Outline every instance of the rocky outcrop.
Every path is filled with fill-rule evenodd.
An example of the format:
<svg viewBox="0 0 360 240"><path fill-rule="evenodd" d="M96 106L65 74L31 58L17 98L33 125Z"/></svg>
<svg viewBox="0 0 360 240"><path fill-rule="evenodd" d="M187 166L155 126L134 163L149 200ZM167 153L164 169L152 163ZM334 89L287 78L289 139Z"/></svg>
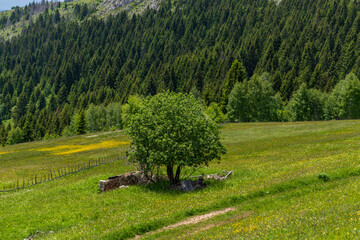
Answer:
<svg viewBox="0 0 360 240"><path fill-rule="evenodd" d="M101 15L112 13L116 13L115 14L123 10L129 11L131 13L129 14L136 13L140 13L148 7L152 9L158 9L160 4L160 0L105 0L103 1L102 1L98 10L99 10L98 14L103 14Z"/></svg>
<svg viewBox="0 0 360 240"><path fill-rule="evenodd" d="M221 181L224 180L230 176L233 172L234 171L226 171L224 170L218 174L216 174L206 175L205 178L207 180L214 179L212 180L217 180Z"/></svg>

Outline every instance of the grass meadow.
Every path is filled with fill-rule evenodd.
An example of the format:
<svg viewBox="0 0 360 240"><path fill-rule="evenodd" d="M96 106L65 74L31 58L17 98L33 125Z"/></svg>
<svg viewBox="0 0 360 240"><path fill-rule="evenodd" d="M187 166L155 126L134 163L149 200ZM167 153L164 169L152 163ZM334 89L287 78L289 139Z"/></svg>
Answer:
<svg viewBox="0 0 360 240"><path fill-rule="evenodd" d="M144 235L144 239L221 239L338 238L360 238L359 222L360 218L359 188L360 166L360 121L331 121L326 122L263 123L224 124L221 128L224 143L229 151L219 164L215 161L208 166L200 169L196 174L209 174L227 170L235 171L232 177L222 182L210 181L206 189L188 193L177 192L164 189L165 182L147 186L137 186L101 193L98 189L98 181L116 175L131 171L135 168L122 161L113 162L24 189L0 194L0 239L24 239L38 231L45 232L39 238L44 239L127 239L180 221L190 216L202 214L228 207L236 207L235 211L224 214L194 225L181 227L153 234ZM0 181L2 185L12 179L31 175L37 172L60 167L122 152L127 148L129 139L122 131L49 140L4 147L0 149ZM318 175L323 173L330 177L330 181L326 182L318 179Z"/></svg>

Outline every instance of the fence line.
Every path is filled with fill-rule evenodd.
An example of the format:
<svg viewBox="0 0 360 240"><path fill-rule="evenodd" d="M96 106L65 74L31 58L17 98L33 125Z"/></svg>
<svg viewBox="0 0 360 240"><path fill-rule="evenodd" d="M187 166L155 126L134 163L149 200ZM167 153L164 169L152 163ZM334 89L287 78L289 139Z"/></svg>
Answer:
<svg viewBox="0 0 360 240"><path fill-rule="evenodd" d="M51 169L46 173L35 174L31 178L23 179L22 180L18 179L11 183L6 188L5 184L0 192L8 192L13 191L19 189L23 189L38 184L56 179L70 174L75 173L86 170L93 167L101 165L120 160L126 159L125 154L118 154L114 156L100 157L94 160L90 160L86 162L76 164L72 164L61 168L55 169Z"/></svg>

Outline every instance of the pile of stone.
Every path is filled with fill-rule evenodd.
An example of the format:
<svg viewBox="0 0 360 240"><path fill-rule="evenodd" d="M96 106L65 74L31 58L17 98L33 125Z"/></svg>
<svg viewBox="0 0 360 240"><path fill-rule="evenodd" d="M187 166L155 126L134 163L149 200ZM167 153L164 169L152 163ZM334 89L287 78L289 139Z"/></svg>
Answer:
<svg viewBox="0 0 360 240"><path fill-rule="evenodd" d="M99 185L100 190L103 192L114 189L125 188L132 185L144 185L161 180L167 180L167 176L163 176L157 177L155 175L150 179L146 177L144 173L140 171L136 171L134 172L128 173L121 175L108 178L108 180L100 180ZM211 179L220 181L224 180L230 176L234 171L223 171L218 174L204 175L192 177L193 178L198 178L195 180L187 180L180 182L180 184L174 186L170 186L169 189L174 189L181 190L186 192L207 187L203 180L209 180Z"/></svg>
<svg viewBox="0 0 360 240"><path fill-rule="evenodd" d="M132 185L143 185L151 183L153 181L159 181L158 177L152 175L152 179L147 178L143 172L139 171L135 171L135 172L128 173L121 175L108 178L108 180L100 180L99 185L99 187L102 192L115 189L121 188L125 188ZM167 177L163 176L162 175L161 179L165 179Z"/></svg>
<svg viewBox="0 0 360 240"><path fill-rule="evenodd" d="M230 176L233 172L234 171L226 171L224 170L218 174L216 174L206 175L205 178L206 180L210 180L211 179L220 181L224 180Z"/></svg>
<svg viewBox="0 0 360 240"><path fill-rule="evenodd" d="M187 180L183 181L178 185L175 186L171 189L176 189L181 190L186 192L191 191L193 191L197 189L201 189L206 187L206 184L203 182L205 178L205 180L209 180L211 179L220 181L224 180L230 176L233 172L234 171L226 171L224 170L218 174L204 175L199 176L195 176L196 180Z"/></svg>
<svg viewBox="0 0 360 240"><path fill-rule="evenodd" d="M178 189L181 190L185 192L192 191L199 189L205 188L206 186L206 185L203 181L205 180L201 177L195 180L186 180L181 182L180 185L177 186Z"/></svg>

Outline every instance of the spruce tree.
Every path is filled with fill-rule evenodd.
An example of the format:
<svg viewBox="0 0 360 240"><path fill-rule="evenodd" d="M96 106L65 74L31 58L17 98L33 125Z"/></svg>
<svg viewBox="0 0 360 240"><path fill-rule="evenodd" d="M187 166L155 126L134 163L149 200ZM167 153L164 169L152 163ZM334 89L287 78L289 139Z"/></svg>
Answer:
<svg viewBox="0 0 360 240"><path fill-rule="evenodd" d="M246 69L245 68L242 63L237 60L235 60L232 65L228 73L222 89L221 106L224 112L226 111L226 107L228 104L228 99L229 95L235 84L239 82L243 82L247 77Z"/></svg>
<svg viewBox="0 0 360 240"><path fill-rule="evenodd" d="M76 116L75 121L75 131L76 135L80 135L86 133L86 122L85 113L83 110Z"/></svg>

